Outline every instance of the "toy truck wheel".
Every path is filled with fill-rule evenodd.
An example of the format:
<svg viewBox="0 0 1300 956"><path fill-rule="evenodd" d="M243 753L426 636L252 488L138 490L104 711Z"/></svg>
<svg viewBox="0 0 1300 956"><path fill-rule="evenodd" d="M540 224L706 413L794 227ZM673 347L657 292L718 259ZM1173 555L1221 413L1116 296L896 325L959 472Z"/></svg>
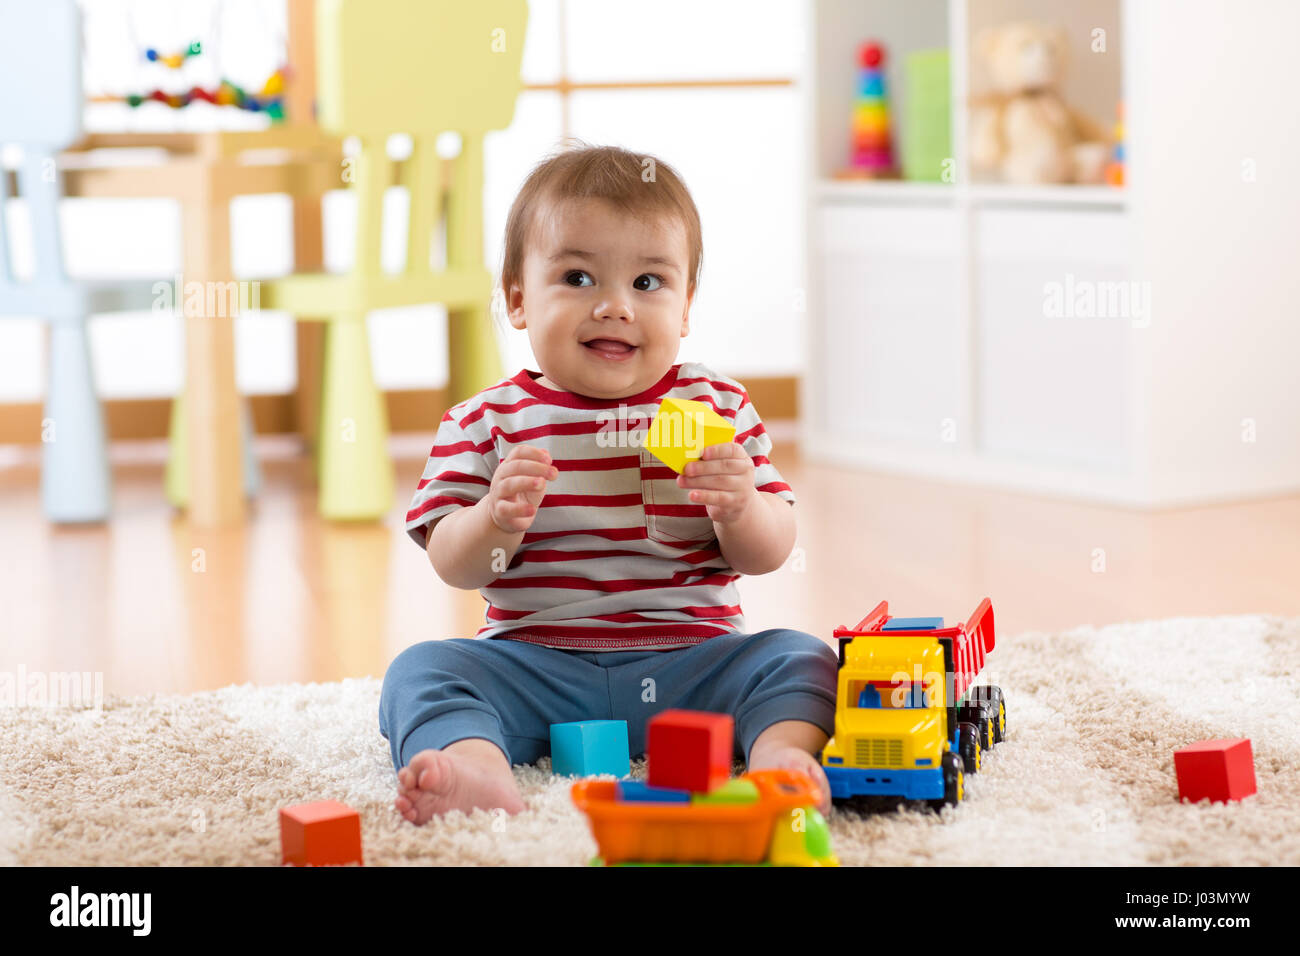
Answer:
<svg viewBox="0 0 1300 956"><path fill-rule="evenodd" d="M983 750L979 726L973 723L960 723L959 728L960 742L960 753L965 772L971 774L977 773L981 769Z"/></svg>
<svg viewBox="0 0 1300 956"><path fill-rule="evenodd" d="M946 806L957 807L964 797L964 779L962 759L956 754L949 752L944 755L943 764L944 796L939 799L929 800L929 806L936 811L940 811Z"/></svg>
<svg viewBox="0 0 1300 956"><path fill-rule="evenodd" d="M1006 724L1005 701L1001 688L993 685L982 685L972 689L972 698L984 702L987 708L993 712L993 729L992 744L1000 743L1005 737Z"/></svg>

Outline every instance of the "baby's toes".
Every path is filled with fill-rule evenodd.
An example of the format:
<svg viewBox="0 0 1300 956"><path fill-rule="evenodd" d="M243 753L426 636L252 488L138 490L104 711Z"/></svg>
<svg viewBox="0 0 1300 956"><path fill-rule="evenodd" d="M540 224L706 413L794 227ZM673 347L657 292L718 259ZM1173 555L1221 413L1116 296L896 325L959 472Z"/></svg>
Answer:
<svg viewBox="0 0 1300 956"><path fill-rule="evenodd" d="M409 765L416 787L421 791L442 794L451 789L454 777L454 763L444 754L437 751L424 751L414 757Z"/></svg>

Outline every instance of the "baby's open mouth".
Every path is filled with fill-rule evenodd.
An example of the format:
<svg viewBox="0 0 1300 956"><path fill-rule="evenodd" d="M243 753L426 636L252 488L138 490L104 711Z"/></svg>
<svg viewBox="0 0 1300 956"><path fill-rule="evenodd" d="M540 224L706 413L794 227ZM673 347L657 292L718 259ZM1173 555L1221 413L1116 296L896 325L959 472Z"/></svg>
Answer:
<svg viewBox="0 0 1300 956"><path fill-rule="evenodd" d="M612 356L630 354L637 347L621 341L609 339L595 339L583 343L584 347Z"/></svg>

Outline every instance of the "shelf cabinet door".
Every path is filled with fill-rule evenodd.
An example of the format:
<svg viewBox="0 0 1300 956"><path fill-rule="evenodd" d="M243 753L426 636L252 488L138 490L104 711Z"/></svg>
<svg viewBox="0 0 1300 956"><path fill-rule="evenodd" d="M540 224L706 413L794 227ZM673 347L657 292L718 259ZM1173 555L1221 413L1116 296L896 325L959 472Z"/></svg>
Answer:
<svg viewBox="0 0 1300 956"><path fill-rule="evenodd" d="M822 420L815 424L838 439L938 451L944 449L945 420L958 418L963 356L958 326L958 217L950 205L865 206L832 204L823 206L814 220L818 250L809 266L817 288L813 348L815 404Z"/></svg>
<svg viewBox="0 0 1300 956"><path fill-rule="evenodd" d="M1108 473L1126 471L1131 464L1132 375L1130 341L1150 318L1149 284L1130 281L1130 237L1124 212L1112 210L984 209L975 214L976 385L980 451L992 457Z"/></svg>

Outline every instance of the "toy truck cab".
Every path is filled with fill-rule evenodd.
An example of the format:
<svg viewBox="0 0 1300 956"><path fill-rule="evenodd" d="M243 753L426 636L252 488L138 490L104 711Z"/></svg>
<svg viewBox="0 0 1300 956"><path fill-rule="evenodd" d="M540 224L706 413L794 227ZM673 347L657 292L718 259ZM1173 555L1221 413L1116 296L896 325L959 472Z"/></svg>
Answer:
<svg viewBox="0 0 1300 956"><path fill-rule="evenodd" d="M886 602L881 602L855 629L836 628L840 646L835 733L823 750L822 764L835 800L861 796L887 796L930 801L932 806L955 805L964 797L964 774L978 771L983 751L1002 739L1005 729L1005 708L999 688L970 686L995 643L991 603L985 598L966 624L944 629L939 619L891 619Z"/></svg>
<svg viewBox="0 0 1300 956"><path fill-rule="evenodd" d="M823 750L823 762L834 798L858 795L897 795L909 799L937 799L944 795L943 755L950 749L946 722L945 672L942 648L932 637L890 637L882 641L851 642L845 650L838 680L835 735Z"/></svg>

